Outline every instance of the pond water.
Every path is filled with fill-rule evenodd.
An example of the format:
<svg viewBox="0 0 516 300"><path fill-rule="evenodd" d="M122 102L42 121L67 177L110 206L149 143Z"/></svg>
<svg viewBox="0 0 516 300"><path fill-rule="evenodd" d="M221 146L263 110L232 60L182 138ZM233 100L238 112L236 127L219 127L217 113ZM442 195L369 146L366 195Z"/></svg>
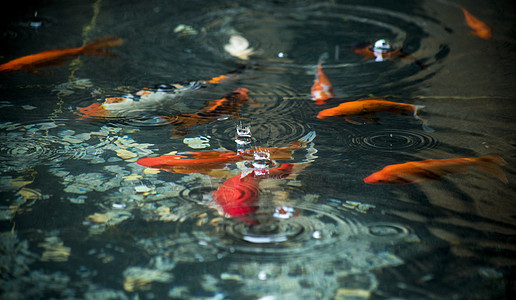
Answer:
<svg viewBox="0 0 516 300"><path fill-rule="evenodd" d="M516 154L514 83L516 79L515 4L511 1L287 1L31 1L2 14L0 63L47 50L79 47L102 37L123 38L123 44L109 50L112 55L71 56L59 65L0 73L0 278L2 299L500 299L509 298L516 291L516 199L514 190ZM475 168L424 174L426 181L406 185L368 184L363 179L389 165L432 159L472 158L496 154L508 163L500 167L509 182ZM368 97L422 106L416 115L384 112L349 118L316 118L321 110ZM207 167L188 165L182 169L144 166L140 159L208 150L216 157L225 151L238 158ZM369 59L352 51L353 45L384 38L405 54ZM319 62L333 86L334 96L323 104L314 102L310 94ZM461 6L492 28L492 37L486 39L471 33ZM247 100L220 112L213 101L227 96ZM113 111L91 114L81 108L103 104ZM135 103L119 110L105 99ZM243 194L231 199L231 187ZM222 75L228 76L219 83L209 79ZM144 101L149 92L155 101Z"/></svg>

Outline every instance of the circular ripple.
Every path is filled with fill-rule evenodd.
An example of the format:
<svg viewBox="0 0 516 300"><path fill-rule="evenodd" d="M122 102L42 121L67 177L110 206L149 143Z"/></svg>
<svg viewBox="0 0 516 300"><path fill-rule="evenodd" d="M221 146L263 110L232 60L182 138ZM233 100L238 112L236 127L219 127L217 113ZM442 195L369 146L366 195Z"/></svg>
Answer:
<svg viewBox="0 0 516 300"><path fill-rule="evenodd" d="M270 209L263 209L243 220L235 218L222 220L217 226L207 225L198 237L217 248L222 252L226 252L246 254L267 254L296 256L306 253L314 253L331 245L340 243L355 235L366 234L367 228L351 215L346 216L323 205L319 206L312 206L304 205L295 207L287 206L277 206Z"/></svg>
<svg viewBox="0 0 516 300"><path fill-rule="evenodd" d="M89 139L89 134L77 135L68 135L64 134L57 136L48 134L55 129L60 130L55 123L51 121L28 125L14 125L8 128L8 131L0 135L0 161L4 171L13 170L21 170L37 164L52 164L71 159L79 159L100 154L103 151L93 146L83 144L84 141Z"/></svg>
<svg viewBox="0 0 516 300"><path fill-rule="evenodd" d="M294 119L268 117L264 115L263 118L242 119L236 122L219 122L215 123L211 126L207 135L211 136L220 143L221 146L227 149L236 149L237 146L235 140L237 136L236 127L240 124L244 124L250 128L254 143L252 146L257 147L284 147L308 134L313 129L310 125Z"/></svg>
<svg viewBox="0 0 516 300"><path fill-rule="evenodd" d="M391 238L395 238L403 236L408 234L412 232L408 228L397 224L370 224L368 225L369 233L373 236L378 237Z"/></svg>
<svg viewBox="0 0 516 300"><path fill-rule="evenodd" d="M371 248L371 244L413 241L410 237L411 231L402 225L392 223L368 222L370 215L363 212L364 207L354 202L346 206L339 201L328 203L313 203L314 199L305 196L295 201L290 200L294 193L281 201L277 199L273 200L261 193L257 211L248 215L229 218L220 216L208 195L214 191L205 181L204 177L190 179L190 187L181 192L181 198L186 198L189 202L168 206L171 213L181 220L163 228L163 234L144 241L150 251L163 252L179 261L207 261L219 259L228 255L243 258L250 255L255 259L262 261L276 260L288 257L298 261L314 259L318 261L349 260L343 267L353 266L363 268L372 268L378 265L386 265L399 262L394 256L380 256Z"/></svg>
<svg viewBox="0 0 516 300"><path fill-rule="evenodd" d="M396 152L416 152L424 149L436 147L439 143L438 141L431 136L421 132L405 130L380 130L382 131L366 132L359 136L354 136L349 140L350 145L361 150Z"/></svg>
<svg viewBox="0 0 516 300"><path fill-rule="evenodd" d="M199 186L187 187L180 192L180 197L185 200L190 201L192 201L198 204L205 205L209 205L209 204L211 200L211 195L216 189L216 187L208 186L203 186Z"/></svg>
<svg viewBox="0 0 516 300"><path fill-rule="evenodd" d="M234 226L229 226L226 228L226 232L238 240L241 240L255 244L263 244L280 243L289 241L293 242L297 238L303 239L302 236L305 230L305 229L301 224L297 223L276 222L272 223L254 225L250 225L243 223L239 223Z"/></svg>
<svg viewBox="0 0 516 300"><path fill-rule="evenodd" d="M330 58L324 62L325 71L335 86L339 86L348 93L363 93L365 87L368 93L396 85L406 88L412 84L416 84L420 77L429 76L428 72L424 73L416 61L429 64L446 56L447 47L426 37L445 36L447 31L434 20L417 15L407 14L388 8L354 5L320 4L297 6L282 6L254 4L253 8L223 9L207 13L196 19L198 24L203 24L207 32L197 40L205 45L217 56L231 57L224 49L231 35L240 35L246 38L255 51L255 55L250 56L250 61L262 66L272 66L303 70L308 75L313 75L315 65L322 53L328 52ZM352 45L362 41L373 41L382 38L387 39L393 44L401 47L413 56L402 60L396 59L396 63L389 62L377 63L370 61L364 62L360 56L349 50ZM310 79L306 85L312 84Z"/></svg>

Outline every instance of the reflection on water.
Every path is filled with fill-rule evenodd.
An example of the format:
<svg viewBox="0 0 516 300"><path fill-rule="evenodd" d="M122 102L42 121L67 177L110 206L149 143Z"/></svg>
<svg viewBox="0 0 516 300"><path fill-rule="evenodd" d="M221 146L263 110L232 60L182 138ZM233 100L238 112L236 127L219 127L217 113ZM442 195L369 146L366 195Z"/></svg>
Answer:
<svg viewBox="0 0 516 300"><path fill-rule="evenodd" d="M73 48L105 36L122 37L124 44L110 50L112 58L69 55L61 66L37 67L37 74L22 71L0 72L0 225L0 277L3 299L59 298L114 299L378 299L505 298L513 293L515 245L514 166L514 66L513 11L509 2L483 3L483 7L441 0L416 2L262 1L256 3L213 1L129 1L97 0L71 4L65 2L16 8L2 23L0 63L47 50ZM418 171L418 177L435 180L404 185L368 185L363 179L385 167L415 161L481 157L496 154L507 161L500 172L482 164L483 171L494 172L498 178L465 165ZM330 118L318 119L319 112L364 98L404 102L410 116L400 116L400 107L365 107ZM315 103L313 89L318 62L331 83L334 95L322 103Z"/></svg>

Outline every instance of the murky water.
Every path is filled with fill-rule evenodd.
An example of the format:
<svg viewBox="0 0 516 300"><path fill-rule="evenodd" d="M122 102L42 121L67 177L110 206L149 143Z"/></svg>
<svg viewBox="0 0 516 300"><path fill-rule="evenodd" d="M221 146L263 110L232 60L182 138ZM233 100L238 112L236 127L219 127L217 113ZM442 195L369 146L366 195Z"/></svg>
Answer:
<svg viewBox="0 0 516 300"><path fill-rule="evenodd" d="M514 87L515 73L515 7L511 1L390 1L187 1L95 1L38 3L20 7L3 16L1 63L46 50L78 47L99 38L111 36L125 39L123 44L110 50L114 57L88 56L72 57L58 66L0 73L0 225L0 274L2 299L388 299L507 299L515 292L516 210L514 189L516 154ZM369 185L362 179L388 165L420 160L476 157L496 154L508 162L502 169L509 183L476 169L408 185ZM321 110L368 97L423 106L415 119L412 115L380 112L369 118L315 118ZM141 159L204 150L241 154L216 166L144 167ZM407 54L393 59L364 58L350 49L355 45L384 38ZM335 97L318 106L309 95L319 60L333 85ZM461 6L494 29L490 40L472 34L464 18ZM238 201L222 192L224 188L241 193ZM212 99L241 99L227 107ZM221 83L209 81L219 75L228 75ZM115 107L116 101L134 105ZM111 111L95 110L102 104Z"/></svg>

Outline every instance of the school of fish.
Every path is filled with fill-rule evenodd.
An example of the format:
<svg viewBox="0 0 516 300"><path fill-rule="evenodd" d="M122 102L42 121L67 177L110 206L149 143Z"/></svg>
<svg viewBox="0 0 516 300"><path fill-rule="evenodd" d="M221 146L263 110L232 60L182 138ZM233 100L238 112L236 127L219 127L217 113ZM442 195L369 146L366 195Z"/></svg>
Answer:
<svg viewBox="0 0 516 300"><path fill-rule="evenodd" d="M258 153L267 153L270 161L281 160L292 160L294 151L305 148L315 135L292 142L287 147L255 147L238 152L213 150L167 154L156 157L140 158L137 163L142 166L174 173L199 173L217 177L227 178L212 194L213 201L218 205L226 216L240 218L251 224L256 222L246 217L259 209L259 182L266 178L283 178L292 174L294 169L294 164L284 163L274 167L252 168L236 175L227 169L227 164L254 160ZM475 168L493 175L504 183L509 182L500 167L507 164L504 159L496 155L486 155L478 157L466 158L433 159L389 165L363 179L366 184L412 184L432 180L437 180L448 174L465 173ZM193 81L159 86L155 89L142 89L132 94L105 98L102 103L95 103L77 110L81 118L105 118L128 117L132 111L155 106L168 100L177 99L179 95L199 89L223 83L231 75L227 73L204 81ZM426 121L420 117L419 112L424 106L414 104L395 102L379 98L363 98L320 110L316 117L338 125L340 117L352 125L362 125L356 119L369 123L377 114L385 112L396 114L408 113L421 122L425 131L432 132ZM231 116L238 118L240 110L245 103L250 101L249 90L242 87L215 100L208 101L196 112L159 116L162 120L173 125L172 137L184 137L190 128L216 121L220 116ZM122 38L106 37L77 48L51 50L14 59L0 66L0 72L8 72L22 70L34 72L43 67L62 64L68 60L83 55L111 56L108 50L123 44ZM375 42L362 42L353 46L350 50L366 59L378 62L391 61L397 58L410 59L423 68L427 68L424 64L401 49L390 44L384 39L380 39ZM329 56L325 53L319 57L310 92L310 96L316 105L326 105L328 101L333 102L337 101L330 78L323 70L323 65ZM474 35L487 40L492 37L492 28L461 7L465 20ZM247 40L233 36L230 42L245 41L240 48L249 46ZM255 53L252 49L239 58L246 60ZM233 50L226 44L226 51Z"/></svg>

